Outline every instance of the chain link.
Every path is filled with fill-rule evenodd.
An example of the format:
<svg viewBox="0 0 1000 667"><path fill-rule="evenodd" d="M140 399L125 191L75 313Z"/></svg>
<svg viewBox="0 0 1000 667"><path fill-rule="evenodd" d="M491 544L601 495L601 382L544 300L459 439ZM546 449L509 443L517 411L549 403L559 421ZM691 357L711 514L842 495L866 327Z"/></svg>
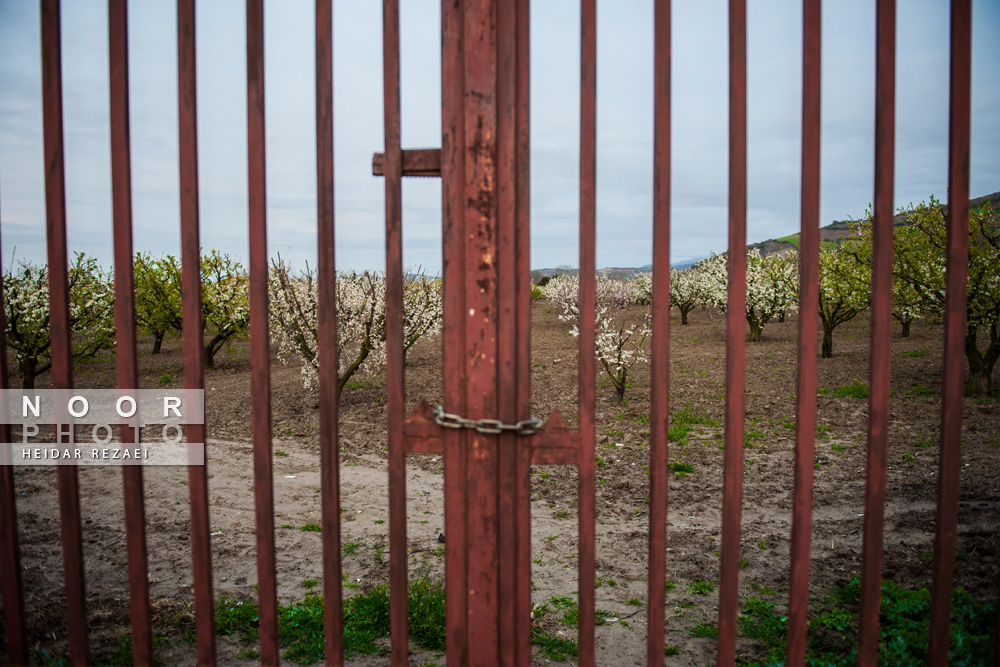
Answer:
<svg viewBox="0 0 1000 667"><path fill-rule="evenodd" d="M506 424L499 420L493 419L468 419L455 414L446 413L440 404L435 408L435 422L442 427L455 429L468 428L475 429L478 433L491 434L499 434L507 432L523 436L537 434L542 428L545 421L538 419L526 419L513 424Z"/></svg>

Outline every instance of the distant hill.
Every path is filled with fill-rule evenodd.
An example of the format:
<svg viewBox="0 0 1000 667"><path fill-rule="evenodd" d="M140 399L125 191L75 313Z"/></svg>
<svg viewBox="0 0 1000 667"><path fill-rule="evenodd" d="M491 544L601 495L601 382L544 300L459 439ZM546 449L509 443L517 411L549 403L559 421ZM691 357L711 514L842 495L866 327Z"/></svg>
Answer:
<svg viewBox="0 0 1000 667"><path fill-rule="evenodd" d="M780 238L768 240L749 245L747 249L758 248L763 255L769 255L791 248L799 249L800 233L795 233ZM820 228L820 244L826 246L838 243L842 238L852 236L850 221L836 221L828 225ZM988 203L994 209L1000 208L1000 192L970 200L970 209L977 209ZM906 224L904 214L899 214L894 217L894 224L898 226Z"/></svg>
<svg viewBox="0 0 1000 667"><path fill-rule="evenodd" d="M748 249L758 248L763 255L769 255L793 248L798 250L800 242L800 232L775 239L771 239L747 245ZM836 221L820 228L820 241L822 246L831 246L839 242L842 238L852 236L850 221ZM597 270L598 275L628 277L638 274L652 271L652 265L648 264L640 267L608 267ZM1000 191L992 194L970 200L970 209L977 209L987 204L996 209L1000 209ZM563 266L555 268L536 269L532 273L539 277L552 276L560 273L575 272L575 268ZM671 264L672 269L687 269L705 258L697 258ZM905 224L905 217L901 213L893 218L896 226Z"/></svg>

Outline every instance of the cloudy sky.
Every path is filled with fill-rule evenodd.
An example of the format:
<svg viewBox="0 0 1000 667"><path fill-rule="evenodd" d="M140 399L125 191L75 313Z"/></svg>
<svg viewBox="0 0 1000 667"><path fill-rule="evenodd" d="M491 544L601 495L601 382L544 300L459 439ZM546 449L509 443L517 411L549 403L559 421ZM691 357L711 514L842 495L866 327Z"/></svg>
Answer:
<svg viewBox="0 0 1000 667"><path fill-rule="evenodd" d="M633 266L651 263L653 0L598 2L598 266ZM673 26L673 262L725 249L727 182L727 1L674 2ZM535 0L532 9L532 267L577 264L579 104L579 3L574 0ZM269 246L300 265L316 263L313 10L311 1L265 2L266 96ZM375 0L336 0L334 17L337 264L342 269L382 268L384 261L383 183L370 174L371 155L382 150L381 4ZM749 3L749 241L798 232L801 94L801 3L796 0L762 0ZM202 245L247 257L245 6L237 0L215 0L198 4L197 34ZM136 250L179 253L175 3L147 0L130 4L132 159ZM863 214L873 195L875 0L842 0L823 4L822 224ZM110 159L106 4L97 0L63 2L63 73L69 246L111 263ZM5 267L12 259L45 260L39 3L0 0L0 218ZM946 195L949 4L943 0L905 0L898 5L896 206ZM402 146L412 148L440 146L440 1L402 0ZM971 192L975 197L1000 190L1000 2L975 2L973 16ZM436 273L441 267L440 186L438 179L405 179L404 184L404 262Z"/></svg>

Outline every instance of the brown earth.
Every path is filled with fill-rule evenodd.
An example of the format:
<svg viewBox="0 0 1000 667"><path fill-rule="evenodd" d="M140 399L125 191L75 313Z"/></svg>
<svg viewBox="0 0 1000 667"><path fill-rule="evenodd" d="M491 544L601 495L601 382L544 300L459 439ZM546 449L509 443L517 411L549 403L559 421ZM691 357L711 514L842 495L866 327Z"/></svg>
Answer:
<svg viewBox="0 0 1000 667"><path fill-rule="evenodd" d="M648 461L648 365L637 366L623 407L614 403L614 388L598 376L597 607L622 620L596 628L600 664L645 664ZM795 408L795 316L767 325L762 342L747 345L745 482L743 504L741 594L759 594L783 605L787 597ZM929 583L935 509L940 399L942 330L939 325L918 320L909 339L893 338L891 421L884 560L885 577L907 587ZM869 324L862 317L836 330L834 359L820 360L811 581L814 600L860 571L864 497L866 400L835 396L836 388L867 378ZM689 593L691 581L718 581L722 471L722 426L698 425L683 442L671 443L671 460L693 464L693 473L669 479L668 579L677 585L668 596L667 642L682 649L668 664L713 664L714 641L687 636L685 629L702 622L715 623L718 593ZM215 593L251 599L256 578L251 454L249 362L245 340L217 358L217 369L206 374ZM283 602L304 597L303 580L321 578L321 536L298 528L320 521L317 397L302 386L298 361L272 361L275 517L276 531L279 596ZM361 378L343 394L341 412L343 543L356 545L343 566L349 594L388 580L388 552L384 377ZM956 582L981 600L995 599L1000 558L1000 420L995 399L965 400ZM59 517L54 468L19 467L15 472L27 615L33 649L64 655L66 627ZM120 470L113 467L80 468L91 645L96 650L113 644L127 631L128 600ZM187 476L183 468L148 467L144 470L151 589L159 619L185 612L192 599ZM553 596L574 596L576 589L576 474L571 468L536 466L532 473L534 603L544 604ZM717 314L696 311L687 327L671 322L671 409L689 410L722 423L724 387L724 320ZM558 407L573 425L576 411L576 341L544 300L533 309L533 413L540 416ZM441 457L417 456L408 463L408 527L411 576L442 577L443 486ZM441 399L440 338L414 346L405 375L409 410L421 396L433 404ZM179 341L167 341L162 355L150 355L151 340L140 342L141 387L183 386ZM78 387L114 386L114 360L110 357L75 369ZM194 665L194 646L170 630L159 652L167 664ZM234 639L219 637L221 663L253 664L234 657L246 647ZM412 664L443 664L444 656L414 649ZM575 629L547 621L546 630L574 639ZM352 664L389 664L384 657L361 657ZM742 639L740 651L753 652ZM536 665L548 662L536 652Z"/></svg>

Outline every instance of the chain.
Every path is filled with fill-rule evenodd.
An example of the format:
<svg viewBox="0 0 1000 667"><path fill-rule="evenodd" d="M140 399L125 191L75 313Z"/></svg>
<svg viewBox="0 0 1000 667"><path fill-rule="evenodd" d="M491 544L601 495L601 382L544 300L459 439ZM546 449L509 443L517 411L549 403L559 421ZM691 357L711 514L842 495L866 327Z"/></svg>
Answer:
<svg viewBox="0 0 1000 667"><path fill-rule="evenodd" d="M514 424L506 424L499 420L493 419L468 419L454 414L446 413L440 404L435 408L435 422L442 427L455 429L468 428L474 429L478 432L486 434L497 434L508 432L523 436L536 434L541 430L544 424L543 420L537 419L530 419L522 420Z"/></svg>

